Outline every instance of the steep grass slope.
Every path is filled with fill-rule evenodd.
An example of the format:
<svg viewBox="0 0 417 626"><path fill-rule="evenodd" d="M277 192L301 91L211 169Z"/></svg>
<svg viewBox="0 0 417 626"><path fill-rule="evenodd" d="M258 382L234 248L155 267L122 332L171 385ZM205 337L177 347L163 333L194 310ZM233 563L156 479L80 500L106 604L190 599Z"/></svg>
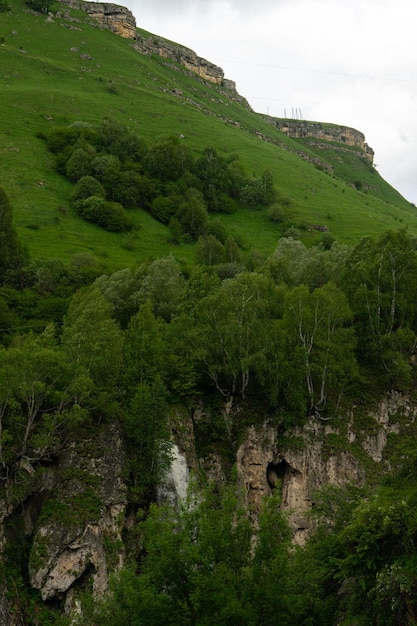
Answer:
<svg viewBox="0 0 417 626"><path fill-rule="evenodd" d="M0 14L0 158L1 184L12 200L18 232L34 259L59 258L67 262L80 253L92 255L105 269L115 269L172 252L183 263L194 262L193 244L168 245L166 228L140 209L131 212L138 229L134 236L108 233L79 219L69 208L70 183L55 171L53 158L37 135L57 125L68 125L76 121L98 123L105 117L116 119L138 134L152 140L161 135L184 135L184 141L196 152L213 145L224 156L237 153L247 173L260 176L266 168L272 172L276 189L291 201L284 225L270 222L264 213L243 208L237 213L221 218L246 251L254 250L264 257L272 252L280 235L290 226L325 225L340 242L353 243L363 236L402 226L417 234L417 211L383 180L375 170L356 156L335 164L330 146L328 152L288 138L258 115L229 97L225 88L207 82L171 61L155 56L145 56L133 49L132 42L95 26L86 14L58 4L52 8L61 12L53 17L30 12L21 0L14 0L11 12ZM321 159L334 163L334 174L325 173L299 155L301 151L316 156L318 149ZM320 241L320 232L303 230L302 235L307 244Z"/></svg>

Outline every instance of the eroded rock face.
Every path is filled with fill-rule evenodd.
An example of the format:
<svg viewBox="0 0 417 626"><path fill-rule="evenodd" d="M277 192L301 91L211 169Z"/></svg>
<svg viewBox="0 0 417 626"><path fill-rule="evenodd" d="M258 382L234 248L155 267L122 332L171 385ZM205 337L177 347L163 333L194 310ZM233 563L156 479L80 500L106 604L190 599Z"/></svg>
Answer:
<svg viewBox="0 0 417 626"><path fill-rule="evenodd" d="M285 120L269 117L266 120L278 128L289 137L296 138L312 137L329 142L335 142L359 148L365 157L372 163L374 158L374 150L366 143L364 134L355 129L343 126L331 125L326 125L319 123L296 120Z"/></svg>
<svg viewBox="0 0 417 626"><path fill-rule="evenodd" d="M60 0L65 4L74 8L82 10L86 12L104 28L109 30L125 38L131 39L135 39L136 35L136 20L130 10L125 7L110 3L90 2L85 2L82 0Z"/></svg>
<svg viewBox="0 0 417 626"><path fill-rule="evenodd" d="M305 442L301 449L286 448L285 443L281 442L276 431L271 425L265 424L260 430L250 427L237 455L237 465L240 484L244 487L249 508L253 511L259 510L263 497L279 486L281 490L281 508L287 512L290 525L293 530L294 541L299 544L304 544L312 524L306 517L312 506L315 491L329 484L340 486L350 483L361 484L365 478L363 469L355 458L347 452L341 452L336 455L328 456L324 450L325 425L315 421L296 431L297 437Z"/></svg>
<svg viewBox="0 0 417 626"><path fill-rule="evenodd" d="M161 57L170 59L184 66L208 81L218 84L223 84L224 78L224 73L222 69L207 60L197 56L194 51L184 46L170 42L160 37L153 35L147 38L138 35L134 48L144 54L156 54ZM229 88L234 88L234 83L228 81Z"/></svg>
<svg viewBox="0 0 417 626"><path fill-rule="evenodd" d="M76 581L82 578L91 576L94 592L97 597L101 596L107 591L109 574L122 565L124 553L122 548L121 533L124 524L126 503L126 488L122 478L125 458L121 435L116 424L105 428L95 440L86 440L70 447L63 456L57 469L57 481L52 494L43 507L35 531L29 565L30 585L39 590L43 600L65 597Z"/></svg>
<svg viewBox="0 0 417 626"><path fill-rule="evenodd" d="M307 515L314 504L315 492L329 485L340 487L350 484L361 486L366 480L365 468L350 447L354 444L359 444L368 456L371 462L381 464L381 472L389 470L389 464L383 457L390 433L400 434L401 430L399 421L413 424L417 415L417 409L407 395L392 391L386 395L366 417L366 428L362 427L360 420L356 419L354 408L341 428L334 427L331 422L324 422L314 417L301 428L296 428L292 434L301 445L288 447L285 440L280 439L276 430L268 422L260 428L249 427L237 454L237 467L240 486L244 488L248 508L256 513L264 496L270 494L278 485L281 490L281 506L287 513L295 543L303 544L311 531L312 523ZM338 448L327 444L333 435L346 442Z"/></svg>

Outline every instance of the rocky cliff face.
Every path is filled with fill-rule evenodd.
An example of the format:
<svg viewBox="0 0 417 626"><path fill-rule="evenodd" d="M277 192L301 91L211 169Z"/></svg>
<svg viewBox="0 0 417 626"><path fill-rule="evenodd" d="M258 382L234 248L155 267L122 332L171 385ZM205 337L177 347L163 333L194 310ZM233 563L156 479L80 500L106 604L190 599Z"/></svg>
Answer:
<svg viewBox="0 0 417 626"><path fill-rule="evenodd" d="M373 149L366 144L364 134L354 129L344 126L330 125L312 122L297 120L280 119L269 117L264 118L274 126L278 128L286 135L295 139L311 137L328 142L335 142L360 149L368 160L373 164L374 153Z"/></svg>
<svg viewBox="0 0 417 626"><path fill-rule="evenodd" d="M235 90L235 82L225 79L223 69L206 60L196 55L194 51L186 47L169 41L155 35L145 38L138 34L134 46L138 51L144 54L156 54L164 58L170 59L182 65L200 76L207 81Z"/></svg>
<svg viewBox="0 0 417 626"><path fill-rule="evenodd" d="M59 602L67 614L75 615L78 610L77 592L89 581L95 597L101 597L108 589L109 576L124 563L124 552L121 534L125 524L127 493L123 478L126 459L121 433L117 425L113 424L100 429L93 438L88 436L71 443L52 467L42 469L24 501L4 521L0 534L4 539L2 549L16 541L16 528L22 528L24 535L31 545L28 566L28 574L32 588L38 590L43 601ZM16 621L10 602L1 588L0 595L0 625L11 626L22 623L16 614Z"/></svg>
<svg viewBox="0 0 417 626"><path fill-rule="evenodd" d="M390 465L386 452L390 437L413 431L417 415L417 408L406 395L393 391L385 396L376 408L364 415L354 408L336 428L331 421L325 423L318 418L313 418L302 427L294 429L290 438L281 439L276 430L267 422L260 428L249 427L237 454L237 467L239 480L251 509L257 511L263 498L276 488L281 488L282 508L287 512L295 543L303 544L312 528L312 522L308 515L313 507L317 491L329 485L340 487L350 484L360 486L374 474L380 476L388 470Z"/></svg>
<svg viewBox="0 0 417 626"><path fill-rule="evenodd" d="M127 460L121 433L116 423L103 426L93 436L88 434L71 443L51 466L44 468L34 480L21 503L6 513L0 531L0 553L16 542L16 528L21 528L30 548L28 571L30 583L45 602L59 602L68 615L75 615L79 609L78 593L88 582L97 598L108 591L109 575L124 564L123 531L128 530L130 522L127 507L127 489L124 482ZM400 435L415 437L417 409L408 396L391 391L374 409L364 413L356 407L333 422L314 417L284 436L270 421L246 428L235 456L236 484L255 525L262 499L279 488L282 508L287 512L295 543L303 544L314 526L310 513L317 497L317 491L330 485L341 487L350 484L359 486L390 469L389 450L391 439ZM196 430L202 424L210 424L210 411L201 404L191 412L178 410L171 419L174 444L172 466L159 490L159 500L174 505L185 498L190 472L198 476L201 471L209 478L220 483L226 481L233 459L229 457L226 464L219 448L199 455L196 443ZM14 616L8 597L0 585L0 623L9 626L20 624L18 616ZM225 406L223 418L229 423L239 417L239 407Z"/></svg>
<svg viewBox="0 0 417 626"><path fill-rule="evenodd" d="M112 3L86 2L82 0L59 0L69 6L76 9L85 11L100 25L104 28L110 30L120 36L130 39L134 39L136 35L136 21L131 11L124 7Z"/></svg>
<svg viewBox="0 0 417 626"><path fill-rule="evenodd" d="M59 0L70 7L85 11L102 27L111 31L125 38L135 40L134 47L138 52L148 55L154 54L174 61L208 81L222 86L232 91L236 91L235 82L225 78L223 70L219 67L203 58L199 57L193 50L155 35L144 37L137 32L135 18L129 9L119 5L110 3L93 2L81 0Z"/></svg>

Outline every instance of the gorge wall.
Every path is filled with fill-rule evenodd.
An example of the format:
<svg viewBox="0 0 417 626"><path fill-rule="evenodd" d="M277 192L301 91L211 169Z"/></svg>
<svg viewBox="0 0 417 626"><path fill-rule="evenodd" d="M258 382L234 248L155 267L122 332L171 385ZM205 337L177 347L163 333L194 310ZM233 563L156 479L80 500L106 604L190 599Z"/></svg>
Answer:
<svg viewBox="0 0 417 626"><path fill-rule="evenodd" d="M190 477L209 479L221 484L233 479L255 527L263 499L279 488L282 509L286 512L295 544L303 545L316 524L310 514L317 500L317 492L326 487L360 486L378 479L390 469L390 441L397 436L415 437L417 408L407 395L392 391L382 398L378 405L367 411L354 407L336 420L323 421L316 415L284 434L269 420L245 428L238 446L233 442L225 463L223 441L209 452L199 452L197 430L212 420L211 412L202 402L192 410L177 407L171 416L173 451L172 465L158 492L158 501L174 505L185 499ZM103 425L93 436L90 432L64 449L54 463L37 474L21 504L12 509L0 508L3 512L0 522L0 554L16 541L16 529L20 527L31 547L28 559L28 575L32 588L38 591L44 602L59 602L67 616L75 616L79 610L79 595L88 583L97 599L108 591L109 577L123 565L129 544L129 532L135 527L135 510L129 509L126 483L128 459L121 430L116 422ZM21 624L18 614L15 621L8 597L0 589L0 623L9 626ZM224 420L239 419L242 407L224 406ZM235 470L231 471L232 454Z"/></svg>

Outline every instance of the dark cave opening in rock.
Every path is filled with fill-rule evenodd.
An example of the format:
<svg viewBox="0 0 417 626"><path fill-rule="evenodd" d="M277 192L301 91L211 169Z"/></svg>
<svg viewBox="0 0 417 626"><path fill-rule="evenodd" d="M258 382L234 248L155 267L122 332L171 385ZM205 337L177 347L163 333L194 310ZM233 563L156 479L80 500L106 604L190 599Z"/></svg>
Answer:
<svg viewBox="0 0 417 626"><path fill-rule="evenodd" d="M286 476L292 471L290 464L284 459L277 463L270 462L267 467L266 474L268 484L271 489L275 489L279 484L282 485Z"/></svg>

